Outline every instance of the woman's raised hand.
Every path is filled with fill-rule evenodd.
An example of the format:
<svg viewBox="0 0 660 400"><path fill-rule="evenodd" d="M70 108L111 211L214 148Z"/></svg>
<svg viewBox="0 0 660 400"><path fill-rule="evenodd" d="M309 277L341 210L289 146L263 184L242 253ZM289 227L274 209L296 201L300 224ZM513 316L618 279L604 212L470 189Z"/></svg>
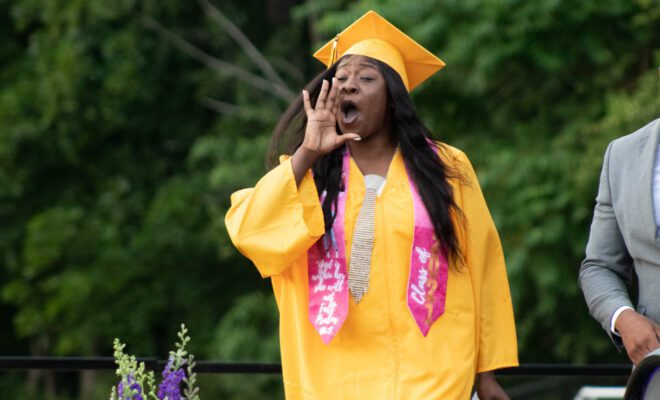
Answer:
<svg viewBox="0 0 660 400"><path fill-rule="evenodd" d="M304 139L301 147L308 151L315 153L319 156L329 153L350 140L360 140L360 136L353 133L347 133L339 135L336 128L336 117L339 107L338 88L334 77L331 89L328 80L323 80L320 92L314 108L311 106L308 92L303 89L303 101L305 112L307 116L307 122Z"/></svg>
<svg viewBox="0 0 660 400"><path fill-rule="evenodd" d="M310 105L309 93L303 90L303 102L307 120L304 139L302 144L292 156L291 161L296 184L299 185L307 172L320 157L331 152L350 140L361 140L360 136L353 133L338 134L336 127L336 115L339 109L338 90L334 77L332 88L327 80L322 81L322 87L314 108Z"/></svg>

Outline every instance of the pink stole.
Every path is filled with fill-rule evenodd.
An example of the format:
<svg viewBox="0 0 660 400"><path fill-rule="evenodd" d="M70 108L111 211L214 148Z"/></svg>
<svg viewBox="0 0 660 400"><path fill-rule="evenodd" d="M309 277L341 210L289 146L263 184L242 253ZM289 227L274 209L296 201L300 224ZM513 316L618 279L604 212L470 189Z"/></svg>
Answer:
<svg viewBox="0 0 660 400"><path fill-rule="evenodd" d="M348 286L344 226L344 218L350 163L350 154L345 150L342 165L342 178L344 190L338 194L335 221L331 230L308 250L309 320L327 345L337 333L347 318L349 293ZM435 237L433 225L415 184L407 173L414 207L414 232L411 252L410 271L407 289L407 301L408 307L422 334L426 336L433 322L444 313L448 271L448 263L445 255Z"/></svg>

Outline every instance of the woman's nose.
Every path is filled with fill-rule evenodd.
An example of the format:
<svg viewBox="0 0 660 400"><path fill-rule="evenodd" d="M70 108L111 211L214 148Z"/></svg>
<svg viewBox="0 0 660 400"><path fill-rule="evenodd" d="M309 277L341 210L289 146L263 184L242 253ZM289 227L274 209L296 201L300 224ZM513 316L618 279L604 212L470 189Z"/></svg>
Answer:
<svg viewBox="0 0 660 400"><path fill-rule="evenodd" d="M341 82L340 91L341 93L348 94L352 94L356 92L357 92L357 87L355 84L355 80L352 78L348 78L343 82Z"/></svg>

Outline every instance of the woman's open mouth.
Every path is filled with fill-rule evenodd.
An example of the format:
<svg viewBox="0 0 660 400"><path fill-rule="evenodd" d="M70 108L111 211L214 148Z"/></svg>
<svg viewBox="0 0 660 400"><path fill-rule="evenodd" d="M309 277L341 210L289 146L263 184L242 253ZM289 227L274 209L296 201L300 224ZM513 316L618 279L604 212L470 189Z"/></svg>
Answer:
<svg viewBox="0 0 660 400"><path fill-rule="evenodd" d="M345 125L349 125L355 121L360 116L360 112L357 106L354 102L346 100L348 101L342 101L340 105L341 120Z"/></svg>

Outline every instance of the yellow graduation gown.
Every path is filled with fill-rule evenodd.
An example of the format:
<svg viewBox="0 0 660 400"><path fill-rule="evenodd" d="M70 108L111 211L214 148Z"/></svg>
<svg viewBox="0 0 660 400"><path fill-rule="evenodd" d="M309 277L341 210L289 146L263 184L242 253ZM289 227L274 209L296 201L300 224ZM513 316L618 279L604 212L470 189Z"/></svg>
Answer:
<svg viewBox="0 0 660 400"><path fill-rule="evenodd" d="M280 341L285 393L288 400L395 399L469 399L476 373L517 365L517 345L513 313L504 259L499 238L473 169L464 153L444 144L440 154L446 163L459 171L464 179L451 181L456 203L464 213L465 223L459 239L467 264L460 267L450 264L445 312L432 326L426 338L422 335L407 306L406 297L414 222L411 192L402 156L397 152L392 161L386 182L376 202L374 244L368 292L358 306L350 299L348 316L343 326L328 345L324 344L308 318L308 284L307 251L324 233L323 213L312 176L308 173L297 188L290 160L286 159L262 178L254 188L240 190L231 196L232 205L226 216L226 227L235 246L255 264L262 276L271 278L280 316ZM352 235L365 190L364 179L357 165L351 159L345 217L346 249L351 249Z"/></svg>

